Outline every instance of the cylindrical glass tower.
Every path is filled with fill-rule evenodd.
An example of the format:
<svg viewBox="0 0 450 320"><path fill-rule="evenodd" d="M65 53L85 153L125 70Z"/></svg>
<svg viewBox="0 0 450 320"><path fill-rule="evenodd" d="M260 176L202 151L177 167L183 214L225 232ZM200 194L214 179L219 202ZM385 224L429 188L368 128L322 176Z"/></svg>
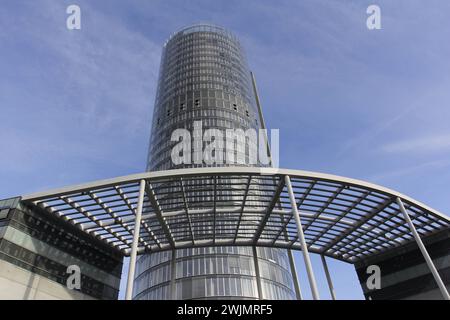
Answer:
<svg viewBox="0 0 450 320"><path fill-rule="evenodd" d="M192 132L195 123L201 122L203 130L214 128L218 130L260 128L261 123L252 86L250 74L242 47L236 37L226 30L217 26L201 24L185 28L171 36L164 46L161 63L149 148L147 170L151 171L208 166L204 163L174 165L171 158L171 150L177 142L171 142L171 134L175 129L184 128ZM287 251L274 248L228 247L206 247L191 249L180 249L173 251L154 253L141 256L137 263L134 291L134 299L295 299L292 277ZM248 152L244 146L235 153L243 152L243 156L248 160ZM200 155L193 154L193 160ZM176 281L170 281L174 275ZM205 193L204 197L212 196Z"/></svg>

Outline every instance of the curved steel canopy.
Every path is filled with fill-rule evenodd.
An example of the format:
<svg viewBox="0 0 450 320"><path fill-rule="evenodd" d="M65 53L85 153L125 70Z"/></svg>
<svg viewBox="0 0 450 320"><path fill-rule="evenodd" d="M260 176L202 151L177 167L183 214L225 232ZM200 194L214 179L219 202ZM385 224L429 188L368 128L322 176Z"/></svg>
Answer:
<svg viewBox="0 0 450 320"><path fill-rule="evenodd" d="M424 237L450 227L450 218L419 202L398 192L367 182L321 173L282 169L238 167L215 167L149 172L104 180L23 196L22 201L26 204L40 207L119 250L125 255L129 255L133 237L134 221L140 181L145 179L145 194L139 242L138 253L154 252L176 248L186 248L203 246L250 245L300 249L300 245L284 178L287 174L291 180L309 251L351 263L401 245L414 240L396 202L397 197L402 200L419 234Z"/></svg>

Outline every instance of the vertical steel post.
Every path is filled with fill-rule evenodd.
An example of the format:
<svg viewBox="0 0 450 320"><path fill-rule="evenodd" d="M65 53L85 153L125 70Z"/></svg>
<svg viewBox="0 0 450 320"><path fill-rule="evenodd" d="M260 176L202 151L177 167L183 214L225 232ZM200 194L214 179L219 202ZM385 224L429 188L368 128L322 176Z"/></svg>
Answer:
<svg viewBox="0 0 450 320"><path fill-rule="evenodd" d="M447 290L445 285L440 276L420 237L408 213L405 208L401 199L397 197L396 201L408 225L410 230L413 235L418 246L421 252L424 257L427 264L445 300L450 300L450 296Z"/></svg>
<svg viewBox="0 0 450 320"><path fill-rule="evenodd" d="M291 272L293 278L295 293L296 291L296 296L297 300L303 300L302 294L297 272L295 263L293 255L292 250L288 249L288 254Z"/></svg>
<svg viewBox="0 0 450 320"><path fill-rule="evenodd" d="M257 253L256 246L253 246L252 248L253 252L253 256L254 260L255 271L257 286L258 295L258 299L261 300L263 299L262 289L261 282L259 266Z"/></svg>
<svg viewBox="0 0 450 320"><path fill-rule="evenodd" d="M285 183L287 187L291 204L292 210L292 214L294 215L295 221L297 225L297 229L298 237L300 241L301 249L303 256L305 265L312 294L314 300L318 300L320 299L318 290L310 259L309 253L307 247L299 214L295 198L290 179L290 178L287 174L285 177Z"/></svg>
<svg viewBox="0 0 450 320"><path fill-rule="evenodd" d="M145 188L145 182L143 178L140 182L139 192L138 199L137 207L135 215L135 222L133 235L133 239L131 251L127 282L126 292L125 299L130 300L132 299L133 287L135 271L137 252L139 237L141 220L143 204Z"/></svg>
<svg viewBox="0 0 450 320"><path fill-rule="evenodd" d="M261 128L265 130L267 129L265 123L261 106L258 92L255 78L253 72L250 72L252 83L253 90L255 98L255 100L258 110L258 114L260 121ZM273 163L272 158L270 146L268 138L267 131L264 131L265 144L267 149L267 153L269 158L270 163L270 167L273 167Z"/></svg>
<svg viewBox="0 0 450 320"><path fill-rule="evenodd" d="M327 264L325 256L322 253L321 258L323 266L325 272L328 285L332 300L336 300L336 296L334 288L332 281Z"/></svg>
<svg viewBox="0 0 450 320"><path fill-rule="evenodd" d="M172 300L176 300L176 250L174 249L172 249L171 254L171 263L170 261L171 275L170 286L171 298Z"/></svg>

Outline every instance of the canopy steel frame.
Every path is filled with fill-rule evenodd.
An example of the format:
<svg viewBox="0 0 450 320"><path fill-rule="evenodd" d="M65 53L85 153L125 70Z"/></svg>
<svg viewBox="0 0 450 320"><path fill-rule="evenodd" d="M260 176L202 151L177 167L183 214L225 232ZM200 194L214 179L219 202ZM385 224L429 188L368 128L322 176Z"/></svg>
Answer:
<svg viewBox="0 0 450 320"><path fill-rule="evenodd" d="M320 254L332 299L336 298L325 256L353 264L359 261L408 243L416 241L444 297L448 299L448 293L420 238L450 228L450 218L415 200L395 191L367 182L326 174L294 170L242 167L215 167L149 172L93 182L20 197L23 203L32 207L37 206L78 228L89 235L115 249L124 256L131 256L128 278L126 298L131 300L136 259L137 255L168 250L175 254L175 249L211 246L234 246L271 247L302 250L313 297L318 300L319 296L308 252ZM296 286L297 297L301 298L300 286Z"/></svg>
<svg viewBox="0 0 450 320"><path fill-rule="evenodd" d="M137 254L183 248L226 245L265 246L301 250L288 192L285 183L285 177L289 175L309 252L352 263L415 240L396 203L396 199L400 198L417 224L417 232L424 237L450 227L449 218L421 203L395 191L362 181L326 174L294 170L278 169L270 173L268 168L235 167L201 168L151 172L115 178L23 196L22 201L31 206L38 206L118 250L125 256L130 256L133 237L135 210L138 201L140 180L145 180L145 195Z"/></svg>
<svg viewBox="0 0 450 320"><path fill-rule="evenodd" d="M403 194L368 182L327 174L295 170L248 167L213 167L184 169L142 173L41 192L21 197L22 203L32 207L36 206L76 227L96 239L105 243L125 256L131 256L174 249L213 246L257 246L301 250L353 264L359 261L408 243L416 241L421 249L420 238L428 236L450 227L450 219L441 213ZM415 222L412 227L406 217ZM299 230L303 230L303 242L300 236Z"/></svg>

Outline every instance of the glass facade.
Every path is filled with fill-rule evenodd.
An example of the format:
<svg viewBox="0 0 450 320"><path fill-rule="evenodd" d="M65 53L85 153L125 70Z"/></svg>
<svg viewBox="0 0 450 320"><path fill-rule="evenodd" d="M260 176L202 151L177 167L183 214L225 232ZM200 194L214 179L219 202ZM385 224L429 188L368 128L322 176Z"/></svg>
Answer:
<svg viewBox="0 0 450 320"><path fill-rule="evenodd" d="M136 265L137 276L135 282L135 299L211 299L215 298L226 299L258 299L257 281L252 247L222 247L211 247L187 249L180 249L175 251L175 275L176 279L174 297L171 292L172 251L161 252L141 257ZM288 260L285 251L262 247L257 249L259 270L263 299L293 299L292 282Z"/></svg>
<svg viewBox="0 0 450 320"><path fill-rule="evenodd" d="M242 48L237 40L231 34L219 27L202 25L190 27L173 35L165 45L162 56L158 86L153 117L152 129L148 152L148 170L165 170L186 167L200 167L206 164L183 164L176 166L171 162L171 151L176 142L172 142L170 138L173 131L179 128L185 128L192 132L194 121L201 121L203 130L212 129L260 129L259 118L251 83L250 75ZM237 152L245 152L245 148L237 147ZM194 154L193 158L200 158L202 155ZM243 157L248 157L248 151Z"/></svg>
<svg viewBox="0 0 450 320"><path fill-rule="evenodd" d="M251 152L256 150L257 145L245 138L236 137L233 151L235 159L246 159L240 163L219 163L207 164L197 159L202 159L205 142L193 142L202 144L198 146L193 146L192 163L173 164L171 156L172 149L179 142L171 140L172 132L183 127L193 133L194 122L201 124L203 130L216 129L226 133L226 129L259 129L261 125L249 71L243 49L236 37L223 28L210 25L195 25L184 29L171 36L164 46L163 50L148 153L147 171L151 171L208 166L246 165L261 166L259 162L255 164L250 162ZM287 251L274 248L231 247L204 247L206 248L185 249L144 255L139 258L137 264L134 292L135 299L291 299L295 298ZM201 237L226 228L225 224L213 227L197 228L196 235ZM199 195L189 191L189 184L185 188L189 198L195 197L209 201L215 195L205 192ZM220 198L233 197L233 190L219 191L216 196L217 205L220 205ZM259 206L252 199L252 193L263 193L263 189L250 191L246 205ZM229 150L224 150L223 159L227 159ZM201 201L196 201L194 206L201 208ZM259 294L257 281L260 282L261 294Z"/></svg>
<svg viewBox="0 0 450 320"><path fill-rule="evenodd" d="M94 240L81 231L37 208L31 208L20 202L19 198L0 200L0 259L26 270L61 284L65 286L68 277L67 268L70 264L80 266L81 274L81 292L97 299L108 299L115 300L118 296L123 259L121 255L102 243Z"/></svg>

